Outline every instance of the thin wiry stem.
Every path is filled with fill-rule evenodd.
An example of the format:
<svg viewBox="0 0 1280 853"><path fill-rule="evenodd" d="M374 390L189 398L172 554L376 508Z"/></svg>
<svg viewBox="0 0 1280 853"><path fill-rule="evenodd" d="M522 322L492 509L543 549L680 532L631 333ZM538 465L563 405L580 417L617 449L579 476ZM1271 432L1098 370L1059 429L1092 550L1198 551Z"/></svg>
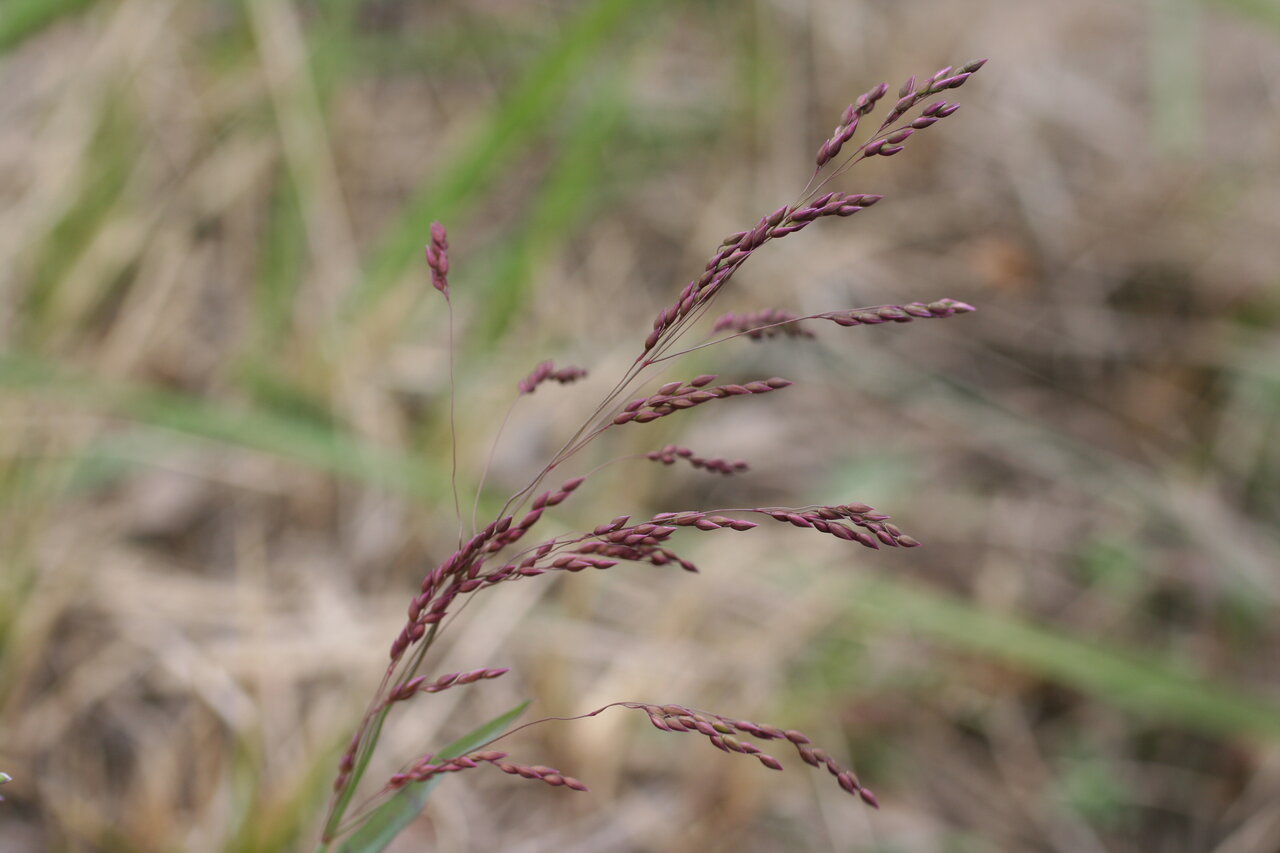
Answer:
<svg viewBox="0 0 1280 853"><path fill-rule="evenodd" d="M457 475L458 463L457 458L456 391L455 362L456 357L454 315L449 294L444 293L447 309L449 333L448 349L449 354L450 428L451 462L451 487L457 525L458 548L461 547L464 536L464 531L457 484Z"/></svg>
<svg viewBox="0 0 1280 853"><path fill-rule="evenodd" d="M523 488L507 499L498 515L499 519L519 508L551 472L586 444L580 440L597 419L613 406L618 397L622 395L638 375L637 365L632 365L623 377L596 407L574 434L553 456L550 462ZM596 430L591 437L597 435L600 430Z"/></svg>
<svg viewBox="0 0 1280 853"><path fill-rule="evenodd" d="M738 338L775 328L812 320L831 320L833 314L839 314L844 312L820 312L807 315L792 317L772 323L752 327L679 351L665 354L652 360L654 364L680 357L696 351ZM890 305L880 305L854 309L848 309L850 313L860 312L875 313L883 309L900 309L902 306ZM962 313L972 310L971 306L953 301L941 300L945 304L954 306L954 310ZM924 314L910 315L911 319L922 319L928 316ZM944 316L939 314L934 316Z"/></svg>
<svg viewBox="0 0 1280 853"><path fill-rule="evenodd" d="M477 486L473 504L472 519L472 531L478 530L478 508L485 484L497 451L499 442L514 411L522 398L522 395L515 398L508 407L492 442Z"/></svg>

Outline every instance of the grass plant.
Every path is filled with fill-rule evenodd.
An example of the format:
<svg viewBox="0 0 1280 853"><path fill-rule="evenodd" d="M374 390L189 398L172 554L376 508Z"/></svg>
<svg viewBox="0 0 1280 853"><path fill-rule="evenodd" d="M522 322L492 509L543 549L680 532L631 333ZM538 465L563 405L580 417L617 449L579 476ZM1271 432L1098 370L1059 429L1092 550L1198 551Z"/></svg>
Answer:
<svg viewBox="0 0 1280 853"><path fill-rule="evenodd" d="M593 443L620 428L632 429L706 404L771 394L793 384L779 377L723 383L710 374L669 382L622 402L671 362L691 353L740 338L759 341L780 334L813 337L807 326L822 319L843 327L908 323L918 319L945 318L974 311L971 305L951 299L820 312L799 316L771 308L722 316L713 322L710 339L691 346L687 339L745 263L766 244L797 233L826 217L846 218L877 204L883 196L827 189L831 182L864 160L901 154L910 138L953 114L960 107L939 97L961 86L987 62L979 59L957 68L947 66L922 82L908 77L878 126L852 147L860 126L891 90L884 82L856 98L817 152L815 172L796 200L762 217L754 227L725 237L698 277L686 285L672 304L658 312L636 358L588 417L524 488L512 494L489 524L467 528L457 491L454 356L449 244L446 227L435 222L425 254L432 284L449 309L450 411L458 549L427 573L408 609L408 620L391 645L386 672L340 763L320 848L324 850L350 832L341 849L354 853L382 849L415 817L432 785L444 776L485 766L568 790L587 791L583 782L552 767L511 762L509 754L488 748L514 731L503 731L514 710L446 749L425 754L406 764L360 805L352 807L390 713L421 696L497 678L508 668L485 668L433 677L420 674L455 613L486 588L549 574L611 569L625 562L698 571L696 565L672 549L677 532L750 531L763 519L829 535L870 548L919 546L884 515L863 502L797 507L755 507L665 512L637 521L623 515L583 531L557 535L533 545L523 544L547 511L570 499L587 477L618 458L544 491L545 481L575 463ZM741 736L791 745L806 764L827 770L843 790L878 808L878 800L853 772L801 732L675 705L620 700L579 716L586 719L612 708L639 710L661 731L702 735L723 752L749 755L771 770L782 770L781 761ZM668 465L682 459L695 468L723 475L741 474L750 466L744 461L702 457L685 447L667 445L644 456ZM517 385L517 401L549 383L572 384L587 375L583 368L541 362Z"/></svg>

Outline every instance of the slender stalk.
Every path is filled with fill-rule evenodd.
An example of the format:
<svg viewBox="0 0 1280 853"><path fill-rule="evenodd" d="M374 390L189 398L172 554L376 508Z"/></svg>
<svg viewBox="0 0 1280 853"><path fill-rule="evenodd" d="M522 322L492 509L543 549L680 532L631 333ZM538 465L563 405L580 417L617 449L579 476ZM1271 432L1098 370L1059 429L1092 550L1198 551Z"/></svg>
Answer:
<svg viewBox="0 0 1280 853"><path fill-rule="evenodd" d="M522 397L518 395L508 407L492 442L475 492L472 511L472 531L478 529L478 509L485 485L493 463L499 443L513 413ZM504 512L500 513L499 517L505 513L505 507Z"/></svg>
<svg viewBox="0 0 1280 853"><path fill-rule="evenodd" d="M449 295L445 293L448 317L449 340L448 344L449 356L449 381L450 403L449 411L450 423L451 468L451 489L458 529L457 534L458 546L461 547L464 535L464 531L459 499L457 480L458 463L457 458L456 393L455 361L456 357L454 313Z"/></svg>

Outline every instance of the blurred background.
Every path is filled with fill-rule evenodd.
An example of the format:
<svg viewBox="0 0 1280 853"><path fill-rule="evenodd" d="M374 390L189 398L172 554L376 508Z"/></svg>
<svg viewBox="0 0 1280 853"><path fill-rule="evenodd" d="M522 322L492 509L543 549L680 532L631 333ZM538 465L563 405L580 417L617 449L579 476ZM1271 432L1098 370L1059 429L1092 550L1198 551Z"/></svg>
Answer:
<svg viewBox="0 0 1280 853"><path fill-rule="evenodd" d="M712 407L617 433L565 472L679 441L706 456L747 457L753 472L730 479L634 460L605 469L547 521L547 533L658 510L867 501L927 547L876 553L784 526L679 540L701 576L643 566L514 584L477 596L425 672L510 665L506 678L415 700L389 728L374 779L530 696L535 716L577 714L614 700L675 702L806 731L874 788L885 807L874 813L788 754L781 775L687 737L660 734L634 712L535 727L504 743L520 761L555 765L593 787L578 795L482 770L449 778L396 849L454 851L1022 851L1275 853L1280 827L1280 6L1271 0L1012 2L1008 0L632 0L397 2L393 0L2 0L0 37L0 769L13 775L0 808L0 851L277 851L313 846L337 759L377 680L421 574L452 551L456 528L449 483L447 321L420 256L432 218L450 225L458 342L458 472L465 515L516 381L545 357L592 368L587 384L544 388L517 409L496 450L480 520L535 472L636 354L651 321L727 235L795 197L842 110L860 91L986 56L991 64L952 97L964 107L894 156L858 165L838 187L888 198L852 220L826 221L760 252L721 297L718 310L822 310L953 296L979 306L975 315L885 328L818 328L816 341L735 342L695 354L663 378L786 376L799 384L782 395Z"/></svg>

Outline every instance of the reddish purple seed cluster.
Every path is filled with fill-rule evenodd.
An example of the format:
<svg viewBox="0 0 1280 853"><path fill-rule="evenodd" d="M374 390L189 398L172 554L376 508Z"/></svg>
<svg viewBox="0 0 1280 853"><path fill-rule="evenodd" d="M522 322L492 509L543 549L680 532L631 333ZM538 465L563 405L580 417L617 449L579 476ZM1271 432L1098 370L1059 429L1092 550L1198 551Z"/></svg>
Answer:
<svg viewBox="0 0 1280 853"><path fill-rule="evenodd" d="M447 298L449 297L449 286L447 277L449 270L448 247L447 233L445 228L440 222L433 222L430 228L431 236L431 243L427 246L425 251L427 263L431 271L433 286Z"/></svg>
<svg viewBox="0 0 1280 853"><path fill-rule="evenodd" d="M890 516L876 511L871 507L861 502L835 506L826 506L799 510L779 509L753 509L748 511L766 515L775 520L829 534L846 541L852 541L873 549L879 549L881 543L890 547L916 547L921 544L915 539L902 533L898 527L888 522Z"/></svg>
<svg viewBox="0 0 1280 853"><path fill-rule="evenodd" d="M655 566L678 565L686 571L696 573L698 567L662 545L678 530L675 526L647 522L637 525L627 526L628 517L620 516L612 521L596 527L592 534L592 539L578 544L574 550L581 555L598 555L616 560L647 563Z"/></svg>
<svg viewBox="0 0 1280 853"><path fill-rule="evenodd" d="M602 569L612 568L619 561L641 562L658 566L677 565L689 572L698 572L697 566L665 547L670 538L680 527L692 527L704 531L723 529L745 531L757 527L757 523L706 513L662 513L649 521L631 525L629 516L621 516L597 526L591 533L563 541L554 540L541 544L519 563L508 564L481 577L484 583L491 583L537 575L556 570L574 572L589 568Z"/></svg>
<svg viewBox="0 0 1280 853"><path fill-rule="evenodd" d="M426 676L419 676L391 688L388 694L387 704L408 699L418 693L437 693L452 687L500 677L508 672L509 668L483 668L461 673L451 673L428 682Z"/></svg>
<svg viewBox="0 0 1280 853"><path fill-rule="evenodd" d="M564 787L577 791L589 790L583 783L573 777L562 774L556 769L542 765L521 765L505 761L507 753L496 751L482 751L451 759L437 761L430 755L424 757L408 771L393 775L388 782L388 788L396 790L412 782L421 782L441 774L471 769L486 763L506 773L544 782L554 787Z"/></svg>
<svg viewBox="0 0 1280 853"><path fill-rule="evenodd" d="M538 364L532 372L518 383L518 390L521 395L532 394L537 387L546 381L553 381L563 385L572 383L586 376L588 372L582 368L573 366L557 369L552 361L548 360Z"/></svg>
<svg viewBox="0 0 1280 853"><path fill-rule="evenodd" d="M882 136L892 125L927 97L949 89L959 88L986 63L985 59L968 63L957 70L951 67L939 70L923 88L918 88L915 76L910 77L900 88L898 100L889 111L876 133L860 150L861 157L880 156L891 156L904 150L903 143L915 132L926 128L955 112L959 105L940 101L926 107L920 117L910 122L908 126L891 131L887 136ZM819 171L838 155L844 144L851 140L856 131L859 118L870 113L876 104L888 91L888 86L883 83L858 98L847 108L832 136L819 147L816 160Z"/></svg>
<svg viewBox="0 0 1280 853"><path fill-rule="evenodd" d="M649 353L684 320L711 301L737 270L756 249L772 237L781 236L800 229L784 223L793 210L785 206L762 218L754 229L737 233L726 238L717 252L708 262L701 276L685 286L676 302L659 313L653 322L653 329L644 342L644 353Z"/></svg>
<svg viewBox="0 0 1280 853"><path fill-rule="evenodd" d="M677 513L667 512L653 515L653 521L667 525L673 525L679 527L694 527L700 530L707 531L721 529L729 529L737 531L745 531L759 527L756 523L739 519L735 519L706 512L683 512Z"/></svg>
<svg viewBox="0 0 1280 853"><path fill-rule="evenodd" d="M847 217L878 202L883 197L878 195L829 192L807 204L795 207L785 206L762 218L754 229L735 233L725 238L716 254L709 260L702 275L684 288L676 302L659 313L654 320L653 329L644 343L644 354L650 353L687 318L709 303L747 259L766 241L800 231L819 218L833 216Z"/></svg>
<svg viewBox="0 0 1280 853"><path fill-rule="evenodd" d="M813 337L813 333L799 325L805 320L825 319L842 326L875 325L891 322L903 323L918 319L948 317L977 310L972 305L948 298L931 302L914 302L901 305L889 305L825 312L800 317L774 308L741 315L727 314L717 320L713 331L736 331L754 339L768 338L780 334L796 337Z"/></svg>
<svg viewBox="0 0 1280 853"><path fill-rule="evenodd" d="M532 526L539 521L546 507L562 503L585 479L580 477L567 481L557 490L550 490L536 497L529 512L517 521L513 516L506 516L489 524L443 562L430 571L423 580L420 593L410 604L408 621L392 645L390 655L392 661L398 661L408 647L422 639L431 624L436 624L444 618L450 605L457 596L477 589L485 583L478 578L485 558L522 538Z"/></svg>
<svg viewBox="0 0 1280 853"><path fill-rule="evenodd" d="M829 192L812 201L809 205L794 209L788 216L783 227L774 230L773 236L781 236L801 230L813 221L822 217L831 216L848 217L879 202L883 197L878 195L834 192Z"/></svg>
<svg viewBox="0 0 1280 853"><path fill-rule="evenodd" d="M814 318L830 320L842 326L875 325L888 322L905 323L916 319L949 317L957 314L975 311L974 307L966 303L951 299L944 299L929 303L915 302L899 306L890 305L844 311L830 312L814 315Z"/></svg>
<svg viewBox="0 0 1280 853"><path fill-rule="evenodd" d="M862 785L853 771L842 766L823 750L815 746L804 733L693 710L679 705L656 705L641 703L621 703L623 707L645 711L654 726L664 732L700 734L708 738L712 745L725 752L750 755L772 770L783 770L780 762L751 743L739 739L736 735L743 734L765 740L784 740L791 744L804 762L814 767L825 767L843 790L862 799L868 805L879 809L879 803L873 793Z"/></svg>
<svg viewBox="0 0 1280 853"><path fill-rule="evenodd" d="M838 155L844 144L851 140L857 129L860 118L870 113L878 102L888 91L887 84L882 83L860 96L848 107L834 130L831 138L821 145L817 157L817 166L819 170Z"/></svg>
<svg viewBox="0 0 1280 853"><path fill-rule="evenodd" d="M597 554L624 560L649 563L660 567L673 563L690 572L698 572L696 565L661 546L681 527L692 527L704 531L723 529L739 531L749 530L759 525L751 522L704 513L665 513L655 516L651 521L633 526L626 526L627 516L620 517L612 522L598 526L593 533L595 540L582 543L576 549L578 553Z"/></svg>
<svg viewBox="0 0 1280 853"><path fill-rule="evenodd" d="M633 422L646 423L674 413L678 410L692 408L712 400L736 396L767 393L792 385L790 381L775 377L770 379L739 384L706 387L717 378L713 375L702 375L687 383L674 382L664 385L652 396L633 400L624 407L623 411L614 417L612 422L617 425Z"/></svg>
<svg viewBox="0 0 1280 853"><path fill-rule="evenodd" d="M721 458L703 458L695 455L691 449L675 445L668 445L659 451L654 451L646 454L646 458L652 461L659 461L666 465L672 465L679 459L686 460L692 467L728 476L737 473L742 473L749 470L749 464L744 460L729 461Z"/></svg>

